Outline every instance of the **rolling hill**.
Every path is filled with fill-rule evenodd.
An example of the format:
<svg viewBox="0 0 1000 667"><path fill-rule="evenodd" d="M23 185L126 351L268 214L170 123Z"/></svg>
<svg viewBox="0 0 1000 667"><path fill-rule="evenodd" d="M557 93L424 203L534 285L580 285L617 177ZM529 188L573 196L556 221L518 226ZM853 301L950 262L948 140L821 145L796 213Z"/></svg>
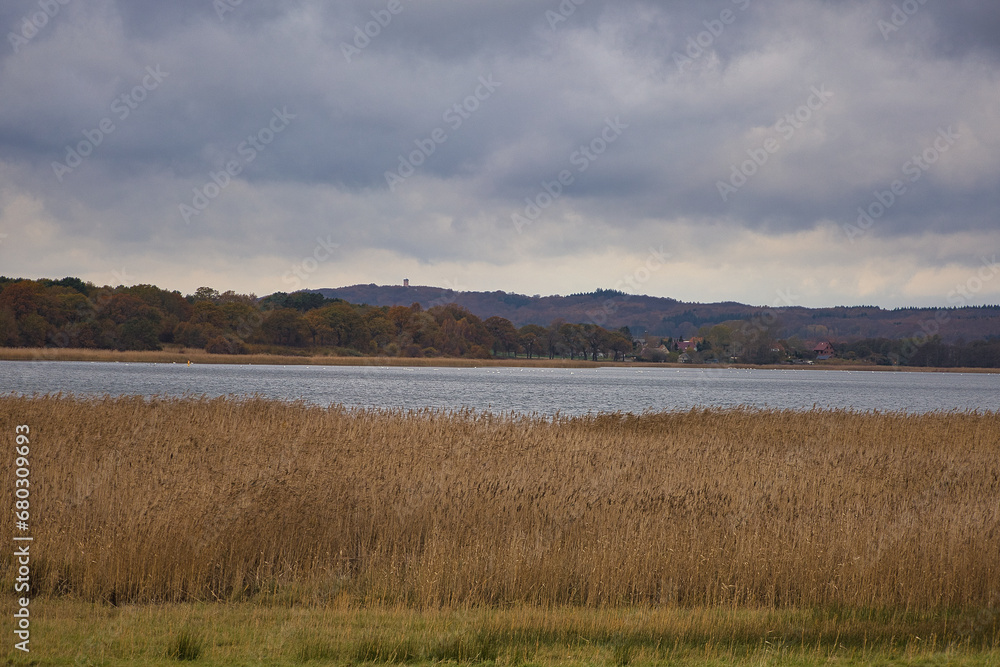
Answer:
<svg viewBox="0 0 1000 667"><path fill-rule="evenodd" d="M483 319L495 315L507 318L518 327L528 324L547 325L558 319L573 323L592 322L608 328L628 326L637 334L690 337L702 326L737 320L751 320L765 325L775 322L781 337L799 336L806 339L854 340L864 338L907 338L922 332L929 334L939 333L946 342L968 341L1000 335L1000 305L944 309L926 308L885 309L871 306L821 308L790 307L770 308L732 302L706 303L683 302L670 298L634 295L608 290L565 296L532 296L503 292L462 292L430 286L381 286L369 284L313 290L327 297L379 306L408 306L417 302L424 308L456 302Z"/></svg>

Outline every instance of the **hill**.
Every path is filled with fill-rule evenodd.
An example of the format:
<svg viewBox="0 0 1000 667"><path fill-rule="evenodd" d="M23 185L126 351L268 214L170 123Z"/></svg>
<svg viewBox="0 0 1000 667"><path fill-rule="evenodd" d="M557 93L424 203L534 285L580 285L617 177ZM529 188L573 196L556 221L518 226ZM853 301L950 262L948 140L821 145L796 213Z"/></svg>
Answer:
<svg viewBox="0 0 1000 667"><path fill-rule="evenodd" d="M976 340L1000 335L1000 305L943 309L927 308L884 309L873 306L814 308L791 306L773 308L730 302L708 303L685 302L670 298L636 295L610 290L564 296L529 296L499 291L492 292L458 291L429 286L382 286L369 284L313 290L326 297L377 306L410 305L418 302L423 308L455 302L482 318L497 315L508 319L518 327L528 324L547 325L558 318L573 323L592 322L608 328L628 326L637 334L690 337L701 327L736 320L752 320L764 326L774 324L780 337L800 336L805 339L851 340L882 337L896 339L911 337L919 333L938 334L947 342Z"/></svg>

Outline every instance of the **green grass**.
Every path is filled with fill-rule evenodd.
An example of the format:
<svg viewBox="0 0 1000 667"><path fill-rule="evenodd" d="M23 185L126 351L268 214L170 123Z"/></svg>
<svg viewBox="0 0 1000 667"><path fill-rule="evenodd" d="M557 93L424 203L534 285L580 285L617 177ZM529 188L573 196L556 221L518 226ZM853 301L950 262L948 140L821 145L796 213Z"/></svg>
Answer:
<svg viewBox="0 0 1000 667"><path fill-rule="evenodd" d="M198 659L202 653L204 643L200 635L197 631L190 628L183 628L177 635L170 647L169 653L169 657L179 661L194 661Z"/></svg>
<svg viewBox="0 0 1000 667"><path fill-rule="evenodd" d="M999 665L1000 651L996 610L974 610L958 613L916 613L855 610L752 610L722 607L687 609L647 608L602 609L530 607L414 610L402 608L356 607L344 600L320 607L292 607L264 599L234 604L185 604L112 607L62 599L33 600L32 653L24 654L8 645L6 663L17 665L170 665L182 661L203 665L295 665L478 664L519 667L555 665L805 665L830 664L911 665Z"/></svg>

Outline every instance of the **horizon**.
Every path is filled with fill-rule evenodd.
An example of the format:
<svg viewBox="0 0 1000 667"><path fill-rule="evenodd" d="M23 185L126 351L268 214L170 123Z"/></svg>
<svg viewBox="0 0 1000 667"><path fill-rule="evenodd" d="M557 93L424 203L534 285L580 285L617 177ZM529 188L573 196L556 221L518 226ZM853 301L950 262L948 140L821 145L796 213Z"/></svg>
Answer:
<svg viewBox="0 0 1000 667"><path fill-rule="evenodd" d="M905 305L901 306L887 307L876 304L840 304L828 305L772 304L744 302L728 299L717 301L693 301L671 296L665 296L650 294L634 294L601 287L586 291L563 294L529 294L504 290L462 290L432 285L393 283L395 284L357 283L335 287L304 288L291 291L278 290L261 294L235 289L220 289L211 285L201 285L191 290L183 290L153 283L135 283L128 285L97 284L77 276L66 276L62 278L47 276L36 278L0 276L15 280L51 280L56 281L68 278L77 278L92 284L97 288L105 288L116 289L144 284L149 284L161 289L178 292L186 297L193 297L197 288L208 287L221 294L229 290L239 295L251 295L260 300L276 294L292 294L296 292L315 292L334 291L362 287L440 290L455 294L485 294L500 293L533 299L560 298L599 295L603 293L612 293L612 297L665 299L682 304L703 305L735 304L755 308L765 309L802 308L809 309L870 308L888 311L905 310L939 310L969 308L1000 308L1000 302L994 303L934 306ZM784 301L789 301L787 294Z"/></svg>
<svg viewBox="0 0 1000 667"><path fill-rule="evenodd" d="M618 292L618 295L628 298L644 298L667 299L683 304L708 305L732 303L750 307L768 309L795 308L799 307L809 309L864 308L875 308L883 310L932 309L950 309L970 307L1000 308L1000 302L958 306L949 305L941 306L919 306L907 305L888 308L874 304L863 304L847 305L843 304L814 306L800 305L782 305L747 303L729 299L718 301L691 301L671 296L664 296L649 294L634 294L626 292ZM337 287L307 288L298 291L319 292L346 289L355 287L400 288L417 289L421 288L438 289L460 294L465 293L475 293L486 294L498 292L531 298L565 298L577 296L586 296L615 291L608 288L596 288L592 290L567 294L530 294L500 290L457 290L431 285L417 285L361 283Z"/></svg>

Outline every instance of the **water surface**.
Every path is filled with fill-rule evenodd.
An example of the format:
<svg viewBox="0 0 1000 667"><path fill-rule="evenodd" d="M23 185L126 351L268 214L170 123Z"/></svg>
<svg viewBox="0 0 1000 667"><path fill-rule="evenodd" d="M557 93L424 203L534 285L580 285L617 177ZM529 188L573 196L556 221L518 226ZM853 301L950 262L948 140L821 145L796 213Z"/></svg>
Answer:
<svg viewBox="0 0 1000 667"><path fill-rule="evenodd" d="M1000 410L1000 374L927 373L880 371L860 371L664 368L459 368L336 366L208 365L60 361L0 362L0 391L24 394L63 392L84 395L260 395L281 400L301 400L322 405L337 404L361 407L398 408L470 408L499 412L580 414L617 411L684 410L694 407L721 407L746 406L796 409L841 408L860 410L901 410L916 413L955 410Z"/></svg>

